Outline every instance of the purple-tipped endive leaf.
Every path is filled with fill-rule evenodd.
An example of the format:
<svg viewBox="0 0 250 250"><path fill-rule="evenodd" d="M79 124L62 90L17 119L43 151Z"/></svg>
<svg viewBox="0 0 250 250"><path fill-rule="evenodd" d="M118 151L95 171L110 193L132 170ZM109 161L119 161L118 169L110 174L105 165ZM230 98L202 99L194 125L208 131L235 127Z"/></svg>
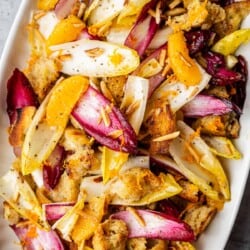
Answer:
<svg viewBox="0 0 250 250"><path fill-rule="evenodd" d="M123 220L126 224L128 228L129 232L129 238L135 238L140 237L161 239L168 240L189 241L193 241L195 238L194 234L190 226L184 222L172 216L159 212L148 210L132 210L135 212L133 213L130 211L123 211L113 214L112 218Z"/></svg>
<svg viewBox="0 0 250 250"><path fill-rule="evenodd" d="M85 130L89 134L95 138L99 143L112 149L117 151L121 151L131 153L136 153L137 143L136 135L133 129L119 109L115 107L112 103L97 90L90 86L88 89L80 99L73 110L72 115Z"/></svg>

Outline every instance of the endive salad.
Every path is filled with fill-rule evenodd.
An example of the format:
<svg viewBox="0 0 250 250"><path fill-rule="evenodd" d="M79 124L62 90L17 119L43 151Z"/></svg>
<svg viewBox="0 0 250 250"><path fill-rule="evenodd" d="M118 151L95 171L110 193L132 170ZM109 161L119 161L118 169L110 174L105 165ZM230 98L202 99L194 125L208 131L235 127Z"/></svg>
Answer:
<svg viewBox="0 0 250 250"><path fill-rule="evenodd" d="M247 64L243 55L236 55L237 48L250 40L250 29L240 29L241 22L250 12L250 1L218 0L128 0L38 0L27 27L30 51L29 59L23 68L15 68L7 83L7 110L10 124L8 130L10 144L16 157L9 171L0 178L0 194L4 200L4 216L19 239L21 249L70 250L127 250L195 249L195 242L226 203L230 201L230 184L221 159L241 159L241 154L234 145L234 140L240 136L240 120L246 96Z"/></svg>

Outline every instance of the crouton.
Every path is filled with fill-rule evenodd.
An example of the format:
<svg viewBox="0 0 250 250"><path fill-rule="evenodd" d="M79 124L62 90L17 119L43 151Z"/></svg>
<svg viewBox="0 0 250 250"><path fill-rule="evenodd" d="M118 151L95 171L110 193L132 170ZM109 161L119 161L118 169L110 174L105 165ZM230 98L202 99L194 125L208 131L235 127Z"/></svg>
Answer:
<svg viewBox="0 0 250 250"><path fill-rule="evenodd" d="M184 211L180 214L181 219L191 226L196 236L200 235L207 227L212 220L215 215L217 211L217 209L213 207L206 205L199 204L195 203L197 204L189 204Z"/></svg>
<svg viewBox="0 0 250 250"><path fill-rule="evenodd" d="M128 230L126 225L124 221L112 219L108 219L103 223L99 225L93 237L92 241L94 250L124 250L126 245L126 241L128 236Z"/></svg>

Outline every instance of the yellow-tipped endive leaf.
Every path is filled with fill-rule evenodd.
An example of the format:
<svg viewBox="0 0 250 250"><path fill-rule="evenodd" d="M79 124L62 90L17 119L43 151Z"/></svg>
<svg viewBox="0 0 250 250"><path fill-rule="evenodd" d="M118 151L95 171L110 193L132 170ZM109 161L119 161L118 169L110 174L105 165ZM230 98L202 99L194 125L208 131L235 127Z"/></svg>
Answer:
<svg viewBox="0 0 250 250"><path fill-rule="evenodd" d="M119 45L103 41L84 39L76 41L62 44L50 47L50 50L56 52L53 56L58 56L59 61L62 57L61 64L61 72L70 75L77 75L79 74L91 77L110 77L115 76L126 75L130 73L135 70L138 66L140 62L139 56L136 51L125 46ZM68 57L65 61L64 56Z"/></svg>
<svg viewBox="0 0 250 250"><path fill-rule="evenodd" d="M29 220L37 225L41 227L47 228L49 227L47 223L43 218L42 209L36 196L32 189L18 171L12 169L0 178L0 196L11 205L12 208L16 211L24 218Z"/></svg>
<svg viewBox="0 0 250 250"><path fill-rule="evenodd" d="M57 83L44 100L38 109L29 127L24 140L21 157L21 169L23 174L26 175L41 167L42 163L47 159L55 147L60 138L61 137L69 119L71 111L80 97L87 88L89 84L87 78L80 76L73 76Z"/></svg>
<svg viewBox="0 0 250 250"><path fill-rule="evenodd" d="M228 180L223 168L221 164L214 154L211 152L209 147L201 137L190 127L182 121L178 121L177 124L177 129L181 132L180 136L187 142L189 146L188 148L190 152L196 160L200 165L202 167L208 171L212 174L213 174L217 181L220 189L221 194L223 195L225 200L229 200L230 198L230 193Z"/></svg>
<svg viewBox="0 0 250 250"><path fill-rule="evenodd" d="M231 140L225 137L219 136L202 136L202 137L208 145L213 153L219 156L230 159L239 159L242 157L241 154L236 148Z"/></svg>
<svg viewBox="0 0 250 250"><path fill-rule="evenodd" d="M59 230L62 236L62 238L68 241L71 241L71 233L73 230L75 226L80 215L80 213L84 207L85 198L78 200L77 202L72 208L65 213L63 217L62 217L54 224L52 228L55 229Z"/></svg>
<svg viewBox="0 0 250 250"><path fill-rule="evenodd" d="M117 151L115 151L104 146L103 148L102 146L102 156L101 167L103 179L103 182L106 183L112 178L118 175L119 172L124 163L126 163L128 159L129 154Z"/></svg>
<svg viewBox="0 0 250 250"><path fill-rule="evenodd" d="M240 45L250 40L250 29L239 29L227 35L214 44L212 48L212 51L219 53L220 53L226 56L232 54L234 54Z"/></svg>
<svg viewBox="0 0 250 250"><path fill-rule="evenodd" d="M179 185L175 180L173 176L169 174L165 174L161 173L159 176L160 180L161 178L161 185L158 189L154 190L143 197L143 198L136 202L134 202L134 206L135 204L136 206L149 204L162 200L166 199L175 195L176 195L182 191L182 189Z"/></svg>
<svg viewBox="0 0 250 250"><path fill-rule="evenodd" d="M119 23L123 22L121 21L127 17L132 16L134 15L137 16L141 13L141 11L145 5L149 2L151 1L149 0L129 0L131 1L126 1L126 3L120 14L119 14L117 22Z"/></svg>
<svg viewBox="0 0 250 250"><path fill-rule="evenodd" d="M177 137L170 144L169 150L170 154L178 165L179 171L181 173L191 182L197 186L205 195L214 200L220 200L220 198L218 190L218 185L214 176L205 169L202 168L195 160L188 150L186 141L181 138Z"/></svg>
<svg viewBox="0 0 250 250"><path fill-rule="evenodd" d="M138 201L130 201L117 196L116 193L116 188L122 183L117 176L105 184L101 180L101 176L92 176L83 178L81 185L81 190L87 193L87 198L85 199L90 201L91 197L99 197L105 194L110 195L110 193L112 198L110 203L116 205L137 206L146 205L164 199L171 197L181 192L182 189L172 176L168 174L167 175L162 173L159 177L161 185L157 188L151 190L146 194Z"/></svg>
<svg viewBox="0 0 250 250"><path fill-rule="evenodd" d="M95 4L97 5L93 7L88 16L87 23L88 21L89 26L101 27L103 25L112 21L115 17L119 15L119 13L123 10L125 2L127 1L123 0L117 0L112 2L112 4L111 5L110 0L99 0L99 4Z"/></svg>

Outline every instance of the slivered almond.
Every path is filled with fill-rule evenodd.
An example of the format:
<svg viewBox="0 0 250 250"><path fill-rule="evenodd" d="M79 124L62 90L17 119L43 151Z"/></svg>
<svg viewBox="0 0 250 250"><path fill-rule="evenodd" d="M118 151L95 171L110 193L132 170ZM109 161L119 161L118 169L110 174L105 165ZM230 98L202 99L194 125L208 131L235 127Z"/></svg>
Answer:
<svg viewBox="0 0 250 250"><path fill-rule="evenodd" d="M175 132L161 136L153 139L154 142L158 142L170 140L175 138L179 136L180 132L181 131L175 131Z"/></svg>
<svg viewBox="0 0 250 250"><path fill-rule="evenodd" d="M106 127L109 127L111 123L110 119L106 111L102 106L101 109L101 116L104 123Z"/></svg>
<svg viewBox="0 0 250 250"><path fill-rule="evenodd" d="M154 10L150 9L149 8L148 13L149 15L155 18L156 18L156 14Z"/></svg>
<svg viewBox="0 0 250 250"><path fill-rule="evenodd" d="M169 59L168 57L165 61L166 64L161 74L162 76L166 76L169 72L171 69L170 62L169 64Z"/></svg>
<svg viewBox="0 0 250 250"><path fill-rule="evenodd" d="M75 23L74 22L73 27L78 28L80 28L84 25L81 23Z"/></svg>
<svg viewBox="0 0 250 250"><path fill-rule="evenodd" d="M122 135L123 135L123 131L121 130L115 130L113 131L107 135L114 139L116 139Z"/></svg>
<svg viewBox="0 0 250 250"><path fill-rule="evenodd" d="M130 115L131 114L139 107L140 103L140 101L138 100L130 104L127 108L125 112L126 115Z"/></svg>
<svg viewBox="0 0 250 250"><path fill-rule="evenodd" d="M188 67L192 67L192 66L185 57L184 57L182 53L179 53L180 58Z"/></svg>
<svg viewBox="0 0 250 250"><path fill-rule="evenodd" d="M102 48L100 48L96 47L98 48L88 49L90 50L85 50L85 52L89 57L94 58L99 56L103 54L104 53L104 49Z"/></svg>
<svg viewBox="0 0 250 250"><path fill-rule="evenodd" d="M100 83L100 87L102 92L106 98L107 98L112 102L114 102L114 99L110 91L107 86L105 81L101 81Z"/></svg>
<svg viewBox="0 0 250 250"><path fill-rule="evenodd" d="M83 2L81 2L79 8L77 15L78 18L82 18L85 10L86 10L86 6L87 7L85 3Z"/></svg>
<svg viewBox="0 0 250 250"><path fill-rule="evenodd" d="M64 61L70 60L72 57L72 55L70 54L63 54L65 55L60 55L58 58L59 60Z"/></svg>
<svg viewBox="0 0 250 250"><path fill-rule="evenodd" d="M37 20L44 16L46 13L46 11L39 11L35 13L33 17L36 21Z"/></svg>
<svg viewBox="0 0 250 250"><path fill-rule="evenodd" d="M139 212L135 211L137 210L131 207L127 207L126 210L130 212L135 218L141 226L145 227L146 225L145 221L143 219L138 213Z"/></svg>
<svg viewBox="0 0 250 250"><path fill-rule="evenodd" d="M161 7L160 9L161 5L161 1L160 0L157 4L155 14L156 23L159 24L160 24L161 18Z"/></svg>
<svg viewBox="0 0 250 250"><path fill-rule="evenodd" d="M174 0L168 5L170 9L173 9L181 3L182 3L182 0Z"/></svg>
<svg viewBox="0 0 250 250"><path fill-rule="evenodd" d="M181 8L176 8L169 10L166 12L167 16L175 16L180 15L186 13L186 9L184 8L179 7Z"/></svg>
<svg viewBox="0 0 250 250"><path fill-rule="evenodd" d="M162 49L160 53L159 59L159 63L163 68L164 65L167 53L167 50L166 49Z"/></svg>

